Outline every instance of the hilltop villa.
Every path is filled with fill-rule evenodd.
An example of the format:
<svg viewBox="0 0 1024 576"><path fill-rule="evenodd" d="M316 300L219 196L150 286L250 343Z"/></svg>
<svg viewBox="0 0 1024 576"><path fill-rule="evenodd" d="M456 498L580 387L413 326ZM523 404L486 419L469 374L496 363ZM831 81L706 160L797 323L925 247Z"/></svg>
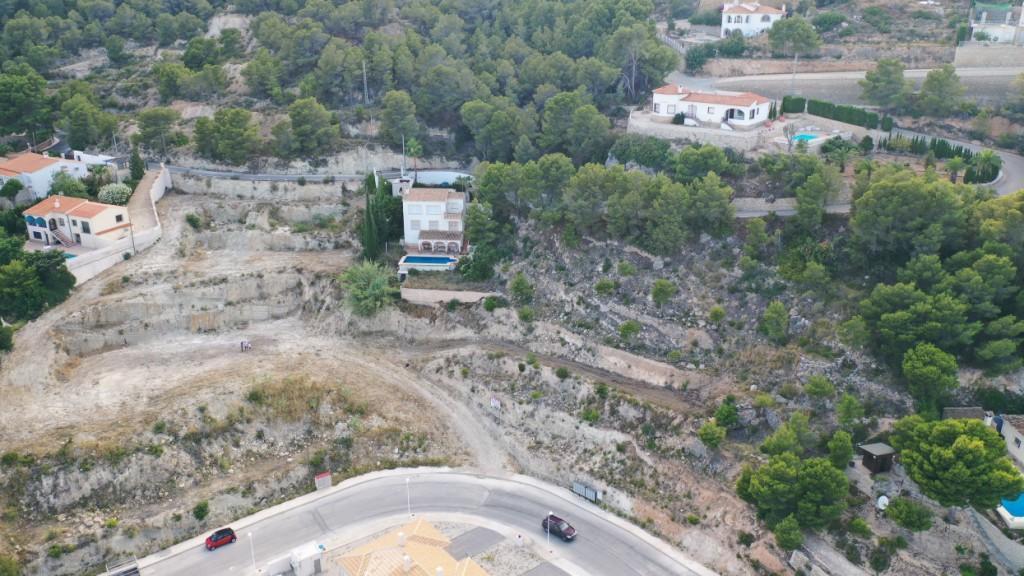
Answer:
<svg viewBox="0 0 1024 576"><path fill-rule="evenodd" d="M670 122L678 113L684 114L688 125L709 125L745 129L757 127L767 121L771 102L767 97L748 92L711 91L705 92L691 90L681 85L670 84L653 90L652 113L655 120Z"/></svg>
<svg viewBox="0 0 1024 576"><path fill-rule="evenodd" d="M59 173L66 173L80 180L88 174L87 163L56 157L45 156L31 152L27 152L5 159L0 160L0 186L12 179L20 180L25 187L35 199L44 198L48 195L54 177Z"/></svg>
<svg viewBox="0 0 1024 576"><path fill-rule="evenodd" d="M746 37L756 36L767 32L778 21L785 17L786 13L785 6L778 8L761 4L757 2L749 3L741 3L736 0L732 3L727 4L722 8L721 37L725 37L737 32L741 33Z"/></svg>

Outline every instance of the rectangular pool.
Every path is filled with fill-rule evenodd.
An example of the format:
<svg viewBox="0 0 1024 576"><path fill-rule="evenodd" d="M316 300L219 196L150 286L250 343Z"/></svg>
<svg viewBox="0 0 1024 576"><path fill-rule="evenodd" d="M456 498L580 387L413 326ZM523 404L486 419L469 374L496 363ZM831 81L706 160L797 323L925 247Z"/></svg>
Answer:
<svg viewBox="0 0 1024 576"><path fill-rule="evenodd" d="M402 260L402 262L412 264L424 264L447 265L456 262L458 259L448 256L405 256Z"/></svg>
<svg viewBox="0 0 1024 576"><path fill-rule="evenodd" d="M66 253L64 253L64 258L69 260L75 258L76 256L77 255Z"/></svg>

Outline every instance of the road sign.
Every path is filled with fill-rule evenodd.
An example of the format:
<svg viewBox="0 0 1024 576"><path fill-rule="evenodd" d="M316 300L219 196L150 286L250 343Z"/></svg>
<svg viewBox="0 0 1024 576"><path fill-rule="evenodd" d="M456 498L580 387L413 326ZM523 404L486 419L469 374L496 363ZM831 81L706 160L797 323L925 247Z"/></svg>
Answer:
<svg viewBox="0 0 1024 576"><path fill-rule="evenodd" d="M332 476L331 472L327 471L316 475L315 478L315 484L316 490L321 490L326 489L331 487L332 483Z"/></svg>

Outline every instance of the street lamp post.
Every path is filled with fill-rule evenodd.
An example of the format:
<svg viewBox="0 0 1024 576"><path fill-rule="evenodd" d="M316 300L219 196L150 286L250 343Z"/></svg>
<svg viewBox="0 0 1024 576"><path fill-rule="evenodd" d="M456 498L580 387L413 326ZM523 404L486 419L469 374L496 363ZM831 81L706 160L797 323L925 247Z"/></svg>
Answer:
<svg viewBox="0 0 1024 576"><path fill-rule="evenodd" d="M547 545L550 553L551 550L550 541L550 528L551 518L553 515L553 511L549 511L549 513L546 524L547 528Z"/></svg>
<svg viewBox="0 0 1024 576"><path fill-rule="evenodd" d="M252 566L254 571L256 571L256 565L254 547L254 540L252 532L248 532L248 536L250 541L250 547Z"/></svg>

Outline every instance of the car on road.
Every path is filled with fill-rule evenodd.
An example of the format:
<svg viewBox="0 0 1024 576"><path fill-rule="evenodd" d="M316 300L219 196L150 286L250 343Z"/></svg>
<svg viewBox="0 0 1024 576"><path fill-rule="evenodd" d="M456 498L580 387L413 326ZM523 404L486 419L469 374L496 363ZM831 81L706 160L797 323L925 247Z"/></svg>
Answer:
<svg viewBox="0 0 1024 576"><path fill-rule="evenodd" d="M559 537L566 542L574 540L577 534L577 530L565 520L552 514L544 518L541 524L542 528L546 531L550 530L550 533Z"/></svg>
<svg viewBox="0 0 1024 576"><path fill-rule="evenodd" d="M234 543L237 539L235 532L230 528L223 528L208 536L205 542L206 549L211 551L231 543Z"/></svg>

